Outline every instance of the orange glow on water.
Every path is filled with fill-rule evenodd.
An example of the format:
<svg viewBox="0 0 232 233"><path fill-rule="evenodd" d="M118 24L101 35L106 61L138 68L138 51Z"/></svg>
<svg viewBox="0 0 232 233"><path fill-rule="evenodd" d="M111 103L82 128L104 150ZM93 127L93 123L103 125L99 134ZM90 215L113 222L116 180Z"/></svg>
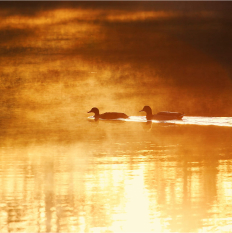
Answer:
<svg viewBox="0 0 232 233"><path fill-rule="evenodd" d="M96 3L58 6L55 2L39 7L27 2L23 8L2 5L0 49L0 91L0 122L1 126L0 141L0 194L2 198L0 202L0 232L136 232L209 232L213 229L227 231L231 226L231 186L230 181L232 168L231 159L231 141L232 111L230 104L232 99L231 66L229 62L231 38L229 27L231 19L226 11L204 7L184 12L182 3L169 3L162 8L159 3L139 3L143 5L124 3L117 3L115 9L110 4ZM161 111L176 111L185 113L184 121L147 122L145 116L138 111L145 105L151 106L154 113ZM125 112L131 118L121 121L94 121L87 112L93 107L98 107L101 113L109 111ZM27 6L31 7L28 14Z"/></svg>
<svg viewBox="0 0 232 233"><path fill-rule="evenodd" d="M0 211L1 217L1 231L6 231L8 226L13 232L22 229L26 231L76 231L99 232L103 231L122 232L136 231L141 232L166 232L182 230L186 232L200 230L210 233L209 225L218 229L229 229L229 222L230 210L228 205L231 201L230 195L231 189L229 182L231 165L229 160L217 160L218 152L228 145L225 140L231 133L225 129L223 138L218 136L221 132L221 128L204 128L198 127L195 131L193 126L185 127L185 135L180 128L170 136L170 127L154 126L148 134L138 124L119 126L114 123L97 124L98 129L91 127L95 136L91 138L91 132L85 132L85 137L76 143L76 136L69 130L63 133L68 143L57 134L44 135L42 140L33 142L39 135L31 139L29 144L22 146L22 141L12 147L10 143L1 148L1 159L2 163L0 180L2 189L0 193L4 196L0 204L5 208ZM216 139L213 148L207 148L204 140L211 135ZM203 140L198 141L190 140L188 136L196 136L200 133ZM224 153L228 156L231 149L224 149ZM28 140L28 134L24 134L24 140ZM116 135L124 133L124 138ZM8 216L8 224L6 225L6 216ZM85 130L89 123L85 122ZM207 157L210 152L210 158Z"/></svg>
<svg viewBox="0 0 232 233"><path fill-rule="evenodd" d="M35 16L23 16L19 15L6 17L2 17L1 29L7 26L15 27L19 27L23 28L31 26L35 27L36 26L47 25L51 25L55 24L69 21L74 19L78 20L79 19L85 19L85 21L89 21L88 18L91 19L97 15L95 11L76 10L66 9L59 9L57 10L47 11L39 14Z"/></svg>

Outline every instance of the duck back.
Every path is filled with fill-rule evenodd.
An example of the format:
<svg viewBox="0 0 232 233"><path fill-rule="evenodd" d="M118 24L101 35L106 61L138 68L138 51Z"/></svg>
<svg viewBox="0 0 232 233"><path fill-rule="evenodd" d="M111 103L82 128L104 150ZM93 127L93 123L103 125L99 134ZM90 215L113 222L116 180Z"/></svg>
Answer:
<svg viewBox="0 0 232 233"><path fill-rule="evenodd" d="M105 112L107 113L100 114L99 118L104 119L114 119L123 118L125 119L129 117L124 113L112 112Z"/></svg>
<svg viewBox="0 0 232 233"><path fill-rule="evenodd" d="M184 115L184 114L178 112L174 112L164 111L163 112L159 112L155 115L153 115L153 118L156 119L173 120L171 119L182 119Z"/></svg>

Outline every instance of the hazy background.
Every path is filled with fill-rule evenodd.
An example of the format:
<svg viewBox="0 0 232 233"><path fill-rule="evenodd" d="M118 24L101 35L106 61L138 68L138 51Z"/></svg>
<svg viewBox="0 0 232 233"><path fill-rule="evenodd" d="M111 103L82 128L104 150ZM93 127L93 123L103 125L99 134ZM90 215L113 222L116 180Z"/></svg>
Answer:
<svg viewBox="0 0 232 233"><path fill-rule="evenodd" d="M231 102L232 98L231 45L232 38L231 25L232 2L0 2L0 195L0 232L132 232L136 231L213 232L231 232L232 226L232 156L231 137L232 113ZM87 111L96 106L102 111L121 111L133 116L145 114L138 111L145 105L150 105L154 112L166 110L185 112L184 121L174 122L102 121L89 121ZM229 116L224 118L189 117L187 116Z"/></svg>
<svg viewBox="0 0 232 233"><path fill-rule="evenodd" d="M154 112L166 110L183 112L187 115L220 116L232 116L231 103L232 99L231 44L232 38L231 19L232 2L0 2L0 87L1 91L0 100L0 117L2 125L6 125L9 120L31 122L38 124L62 122L71 123L88 116L87 112L94 106L99 107L100 111L120 111L125 112L129 115L139 115L138 111L145 105L150 105Z"/></svg>

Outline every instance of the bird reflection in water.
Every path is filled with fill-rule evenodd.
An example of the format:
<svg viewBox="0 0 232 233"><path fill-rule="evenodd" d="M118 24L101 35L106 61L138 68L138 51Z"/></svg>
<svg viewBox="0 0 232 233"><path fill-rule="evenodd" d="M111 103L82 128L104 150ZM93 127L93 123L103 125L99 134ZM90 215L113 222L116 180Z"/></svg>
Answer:
<svg viewBox="0 0 232 233"><path fill-rule="evenodd" d="M143 122L142 125L144 131L150 132L152 128L152 121L151 120L147 120L147 122Z"/></svg>

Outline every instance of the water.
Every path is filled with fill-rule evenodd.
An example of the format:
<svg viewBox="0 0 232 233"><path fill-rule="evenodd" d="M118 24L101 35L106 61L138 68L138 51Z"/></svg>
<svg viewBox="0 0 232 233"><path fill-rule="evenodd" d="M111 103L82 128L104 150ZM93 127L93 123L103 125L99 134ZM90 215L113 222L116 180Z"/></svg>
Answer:
<svg viewBox="0 0 232 233"><path fill-rule="evenodd" d="M0 232L172 232L232 232L232 146L231 141L232 111L231 104L232 100L231 63L231 17L230 2L205 3L177 2L127 2L114 3L106 2L57 2L0 2L0 157ZM147 122L144 113L139 112L145 105L149 105L155 113L161 111L182 112L186 113L182 121L157 121ZM132 117L125 120L103 120L95 121L88 112L93 107L98 107L101 112L123 112Z"/></svg>
<svg viewBox="0 0 232 233"><path fill-rule="evenodd" d="M132 117L127 121L91 121L83 119L73 129L60 129L58 133L48 126L46 133L41 133L41 129L16 126L4 130L4 137L1 137L0 196L0 232L156 232L229 232L232 228L231 199L232 189L231 181L232 173L232 165L231 158L232 154L231 137L231 118L212 118L211 123L200 117L185 117L182 121L169 123L165 122L139 122L138 118L143 119L143 117ZM220 124L230 124L226 126Z"/></svg>
<svg viewBox="0 0 232 233"><path fill-rule="evenodd" d="M152 120L153 123L159 123L178 124L182 124L187 125L185 124L194 125L205 125L210 126L208 125L217 126L221 126L232 127L232 118L230 117L202 117L190 116L186 116L181 120L171 120L165 121ZM147 122L146 117L144 116L131 116L127 119L120 119L121 121L136 122ZM87 118L94 121L94 117L92 116L90 117ZM149 122L146 124L150 124ZM119 120L118 118L117 121Z"/></svg>

